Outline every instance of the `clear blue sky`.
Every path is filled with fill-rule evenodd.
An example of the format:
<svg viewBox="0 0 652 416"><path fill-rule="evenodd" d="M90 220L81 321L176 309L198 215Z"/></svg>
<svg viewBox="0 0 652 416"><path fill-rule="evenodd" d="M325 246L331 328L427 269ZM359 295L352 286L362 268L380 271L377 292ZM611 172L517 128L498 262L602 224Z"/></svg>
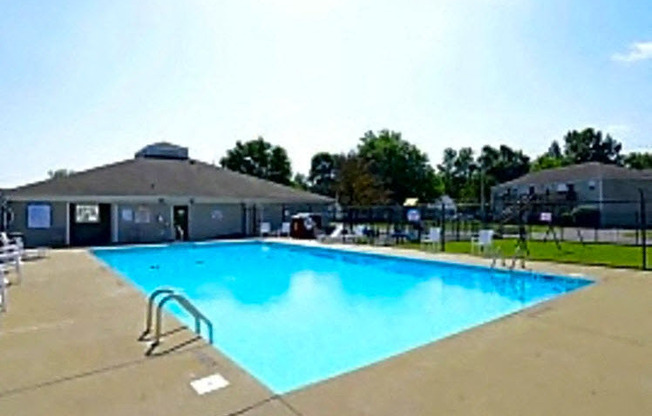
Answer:
<svg viewBox="0 0 652 416"><path fill-rule="evenodd" d="M0 188L45 178L48 169L63 168L79 170L131 157L142 145L162 139L189 146L192 158L216 162L235 141L262 137L287 148L295 171L308 172L310 156L318 151L347 151L366 130L396 129L438 163L445 147L509 144L535 156L570 129L594 126L608 131L625 144L625 150L652 150L652 7L649 0L322 0L66 1L0 0Z"/></svg>

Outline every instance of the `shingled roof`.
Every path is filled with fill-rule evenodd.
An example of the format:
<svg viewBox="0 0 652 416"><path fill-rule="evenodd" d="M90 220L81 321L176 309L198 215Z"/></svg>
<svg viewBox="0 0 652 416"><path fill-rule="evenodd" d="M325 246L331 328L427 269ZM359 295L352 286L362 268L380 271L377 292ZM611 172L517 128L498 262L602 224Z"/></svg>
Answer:
<svg viewBox="0 0 652 416"><path fill-rule="evenodd" d="M195 197L234 201L243 200L290 203L329 203L334 201L330 198L299 190L190 159L181 160L138 157L135 158L73 174L67 177L57 178L22 186L6 192L7 198L31 198L101 196L106 197L134 196L157 197Z"/></svg>
<svg viewBox="0 0 652 416"><path fill-rule="evenodd" d="M642 170L637 170L595 162L589 162L587 163L529 173L516 179L497 185L499 187L517 185L532 185L569 182L589 180L610 179L621 179L626 180L639 179L652 179L652 177L649 172Z"/></svg>

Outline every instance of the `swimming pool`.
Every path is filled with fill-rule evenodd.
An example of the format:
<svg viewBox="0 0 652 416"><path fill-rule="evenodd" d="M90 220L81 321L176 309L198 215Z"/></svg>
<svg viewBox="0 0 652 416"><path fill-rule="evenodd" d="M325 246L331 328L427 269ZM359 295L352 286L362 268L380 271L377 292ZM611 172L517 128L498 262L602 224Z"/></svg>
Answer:
<svg viewBox="0 0 652 416"><path fill-rule="evenodd" d="M499 271L480 267L278 243L253 242L219 243L204 244L178 244L166 246L94 249L93 253L147 294L164 285L181 290L214 324L215 346L276 393L284 393L359 368L572 291L592 283L587 280L519 272ZM171 309L183 322L190 324L192 320L177 309Z"/></svg>

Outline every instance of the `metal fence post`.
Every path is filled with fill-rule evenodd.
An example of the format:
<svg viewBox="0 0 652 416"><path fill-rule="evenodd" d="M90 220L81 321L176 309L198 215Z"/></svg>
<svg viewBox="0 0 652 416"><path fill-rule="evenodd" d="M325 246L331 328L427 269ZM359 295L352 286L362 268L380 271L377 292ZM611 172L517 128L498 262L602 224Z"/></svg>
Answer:
<svg viewBox="0 0 652 416"><path fill-rule="evenodd" d="M645 270L647 269L647 249L646 245L647 241L647 229L646 210L646 206L643 189L639 188L640 198L640 210L641 228L642 234L641 232L642 251L642 269Z"/></svg>
<svg viewBox="0 0 652 416"><path fill-rule="evenodd" d="M446 243L445 230L446 232L445 223L446 219L445 204L442 202L441 208L442 212L441 219L442 217L441 237L441 251L445 253L445 241Z"/></svg>
<svg viewBox="0 0 652 416"><path fill-rule="evenodd" d="M635 245L637 246L639 243L639 235L640 229L637 225L635 228ZM634 224L639 224L639 213L637 212L635 212L635 220Z"/></svg>

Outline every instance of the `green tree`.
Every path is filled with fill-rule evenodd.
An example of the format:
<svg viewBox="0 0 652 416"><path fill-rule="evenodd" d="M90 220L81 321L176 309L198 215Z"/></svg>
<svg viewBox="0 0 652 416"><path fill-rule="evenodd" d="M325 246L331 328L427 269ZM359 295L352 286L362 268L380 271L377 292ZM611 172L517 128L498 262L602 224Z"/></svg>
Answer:
<svg viewBox="0 0 652 416"><path fill-rule="evenodd" d="M335 185L337 178L340 165L344 156L325 152L321 152L314 155L311 160L311 166L308 178L311 191L323 195L334 197L336 192Z"/></svg>
<svg viewBox="0 0 652 416"><path fill-rule="evenodd" d="M484 181L485 197L488 201L491 186L506 182L515 179L528 173L530 169L530 158L521 151L513 149L505 145L501 145L498 149L487 145L482 148L481 153L477 160L479 173Z"/></svg>
<svg viewBox="0 0 652 416"><path fill-rule="evenodd" d="M564 166L564 158L557 158L553 157L546 153L540 156L533 162L531 170L535 172L543 170L556 168Z"/></svg>
<svg viewBox="0 0 652 416"><path fill-rule="evenodd" d="M605 137L601 131L591 128L587 128L581 131L573 130L568 132L564 138L564 158L566 164L576 164L590 162L601 162L599 163L623 165L623 157L620 153L622 149L622 144L614 139L608 134Z"/></svg>
<svg viewBox="0 0 652 416"><path fill-rule="evenodd" d="M402 139L400 133L383 129L377 134L369 130L361 139L357 149L359 155L368 165L370 171L388 192L390 200L395 203L402 204L406 198L415 197L425 202L433 200L443 192L443 185L430 165L427 155L419 150L416 146Z"/></svg>
<svg viewBox="0 0 652 416"><path fill-rule="evenodd" d="M627 167L634 169L652 169L652 153L648 152L631 152L624 158L624 162Z"/></svg>
<svg viewBox="0 0 652 416"><path fill-rule="evenodd" d="M563 155L561 147L558 141L554 140L551 144L549 148L546 153L546 155L552 158L558 159L562 159Z"/></svg>
<svg viewBox="0 0 652 416"><path fill-rule="evenodd" d="M478 167L474 157L474 152L469 146L458 151L452 148L445 148L442 163L438 167L444 186L445 193L455 199L474 200L478 197L478 190L479 183L476 179Z"/></svg>
<svg viewBox="0 0 652 416"><path fill-rule="evenodd" d="M335 183L335 190L340 204L352 206L379 205L389 203L388 192L384 187L381 181L371 172L369 163L354 152L352 152L347 155L341 155L338 173Z"/></svg>
<svg viewBox="0 0 652 416"><path fill-rule="evenodd" d="M292 183L292 186L296 188L302 190L307 191L309 190L309 186L306 175L300 173L296 173L294 176Z"/></svg>
<svg viewBox="0 0 652 416"><path fill-rule="evenodd" d="M279 146L273 146L269 163L268 179L274 182L287 185L291 184L290 178L292 174L291 163L289 158L285 149Z"/></svg>
<svg viewBox="0 0 652 416"><path fill-rule="evenodd" d="M443 154L442 163L437 166L440 173L440 175L444 188L444 192L453 198L457 198L456 189L455 167L457 158L457 151L452 148L446 148Z"/></svg>
<svg viewBox="0 0 652 416"><path fill-rule="evenodd" d="M559 144L555 139L546 152L537 158L533 163L531 169L533 171L539 171L547 169L557 168L565 165L566 163L563 153Z"/></svg>
<svg viewBox="0 0 652 416"><path fill-rule="evenodd" d="M291 185L291 164L286 151L282 147L273 145L267 142L261 136L257 139L243 143L237 140L235 147L227 151L227 155L220 160L221 166L228 169L286 185Z"/></svg>

